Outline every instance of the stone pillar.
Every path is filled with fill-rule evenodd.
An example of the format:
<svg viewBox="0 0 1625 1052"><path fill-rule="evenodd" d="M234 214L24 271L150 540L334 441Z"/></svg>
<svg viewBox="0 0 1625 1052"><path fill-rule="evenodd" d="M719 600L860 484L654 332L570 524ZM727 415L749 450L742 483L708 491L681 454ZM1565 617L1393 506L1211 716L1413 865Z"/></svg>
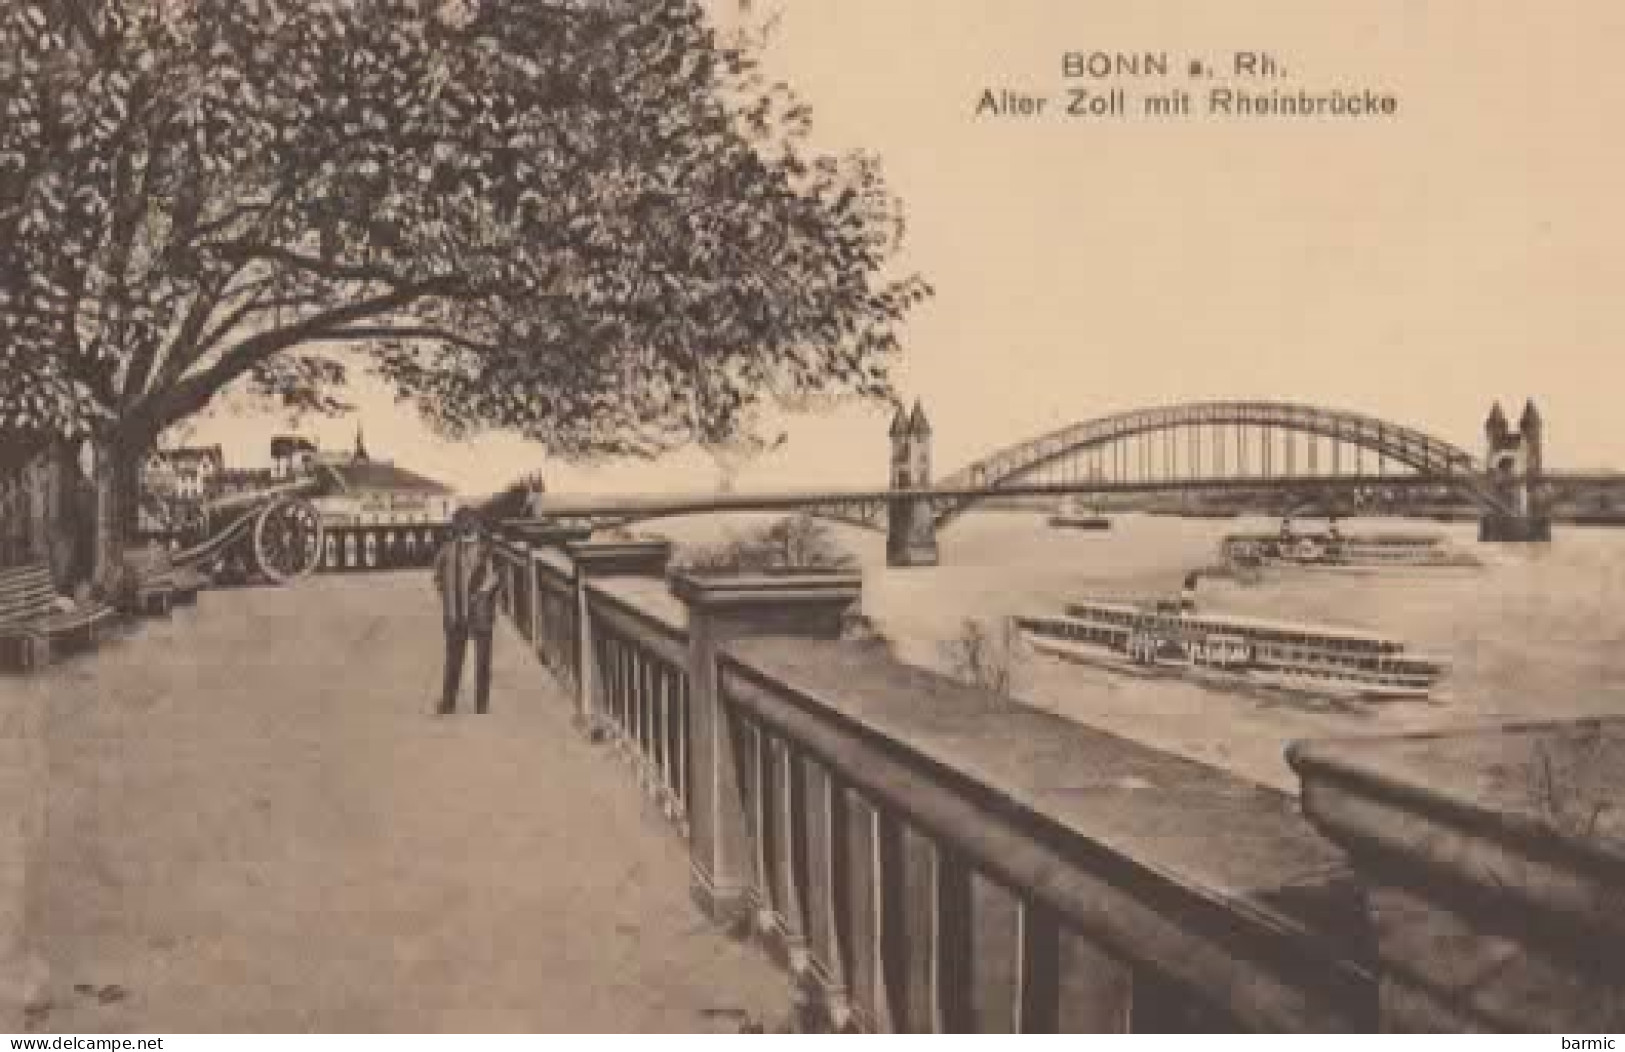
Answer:
<svg viewBox="0 0 1625 1052"><path fill-rule="evenodd" d="M532 567L532 545L526 539L515 539L511 543L518 558L516 564L509 567L506 591L507 615L516 633L524 639L533 623L530 613L534 606L535 597ZM519 621L522 612L527 622L522 626ZM524 593L525 602L520 602L521 589Z"/></svg>
<svg viewBox="0 0 1625 1052"><path fill-rule="evenodd" d="M756 575L681 574L672 580L672 591L687 606L689 626L689 745L693 775L689 793L691 888L694 898L710 918L735 934L744 935L750 928L749 892L752 862L740 782L737 730L719 686L718 658L729 640L748 636L779 635L839 639L843 618L861 597L861 576L847 572L791 572Z"/></svg>
<svg viewBox="0 0 1625 1052"><path fill-rule="evenodd" d="M1288 759L1302 779L1302 807L1311 821L1348 853L1365 885L1377 943L1380 1029L1385 1032L1529 1032L1587 1034L1625 1029L1625 815L1617 807L1625 782L1625 718L1410 736L1300 743L1288 750Z"/></svg>
<svg viewBox="0 0 1625 1052"><path fill-rule="evenodd" d="M887 548L889 566L896 567L934 566L938 564L940 555L937 541L933 507L927 498L906 498L889 501Z"/></svg>
<svg viewBox="0 0 1625 1052"><path fill-rule="evenodd" d="M1479 540L1487 542L1542 542L1550 540L1550 516L1544 487L1544 422L1532 399L1527 404L1514 432L1498 402L1485 423L1487 485L1503 502L1504 510L1485 511L1480 521Z"/></svg>
<svg viewBox="0 0 1625 1052"><path fill-rule="evenodd" d="M894 567L935 566L939 560L933 507L927 498L890 499L886 508L888 565ZM895 491L928 490L931 484L931 457L932 429L918 400L911 414L904 414L900 405L889 431L891 445L890 488Z"/></svg>
<svg viewBox="0 0 1625 1052"><path fill-rule="evenodd" d="M587 586L591 581L618 576L660 577L665 573L672 551L672 543L663 539L620 541L583 540L571 541L564 546L575 567L574 579L577 629L577 691L575 721L578 728L595 740L603 736L598 672L595 659L595 641Z"/></svg>

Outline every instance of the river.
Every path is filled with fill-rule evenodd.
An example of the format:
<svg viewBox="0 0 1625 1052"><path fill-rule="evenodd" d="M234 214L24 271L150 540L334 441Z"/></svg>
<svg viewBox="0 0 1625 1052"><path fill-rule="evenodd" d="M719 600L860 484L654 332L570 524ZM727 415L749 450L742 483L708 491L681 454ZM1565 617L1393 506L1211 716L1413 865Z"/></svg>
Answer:
<svg viewBox="0 0 1625 1052"><path fill-rule="evenodd" d="M1485 561L1485 568L1357 576L1286 570L1268 571L1259 585L1204 579L1198 597L1203 608L1372 630L1401 638L1416 650L1449 658L1453 671L1431 700L1367 702L1227 691L1175 680L1147 680L1023 653L1016 662L1014 692L1022 702L1227 769L1259 782L1295 792L1297 784L1282 751L1294 739L1416 731L1625 712L1625 531L1557 526L1554 541L1544 545L1479 545L1474 524L1426 524L1421 530L1442 534ZM1174 595L1188 569L1214 564L1219 539L1228 532L1275 529L1275 520L1194 520L1136 515L1119 516L1109 533L1052 530L1038 513L993 511L968 514L942 531L940 567L893 570L885 566L883 536L839 526L839 536L864 562L864 610L892 642L901 660L949 672L941 644L959 635L966 619L993 621L1017 613L1058 613L1066 600L1085 596ZM750 519L680 519L651 525L650 530L683 541L709 540L749 528ZM1348 532L1419 529L1415 522L1360 520L1345 525Z"/></svg>

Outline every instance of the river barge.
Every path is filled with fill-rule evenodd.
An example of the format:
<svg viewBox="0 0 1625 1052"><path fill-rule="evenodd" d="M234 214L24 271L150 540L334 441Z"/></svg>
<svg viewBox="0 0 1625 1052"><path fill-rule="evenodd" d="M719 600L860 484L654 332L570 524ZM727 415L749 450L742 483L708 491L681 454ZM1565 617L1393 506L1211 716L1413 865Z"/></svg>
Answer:
<svg viewBox="0 0 1625 1052"><path fill-rule="evenodd" d="M1361 573L1423 569L1474 569L1483 565L1477 557L1452 547L1444 536L1433 534L1394 532L1344 534L1333 524L1324 531L1297 531L1287 523L1276 533L1231 534L1222 539L1220 550L1225 562L1247 566L1273 566L1307 570Z"/></svg>
<svg viewBox="0 0 1625 1052"><path fill-rule="evenodd" d="M1087 600L1068 604L1060 616L1019 616L1015 620L1027 644L1045 655L1123 671L1184 677L1223 686L1255 686L1369 700L1428 698L1449 670L1443 659L1410 652L1400 640L1354 629L1262 619L1235 614L1197 611L1189 598L1182 601Z"/></svg>

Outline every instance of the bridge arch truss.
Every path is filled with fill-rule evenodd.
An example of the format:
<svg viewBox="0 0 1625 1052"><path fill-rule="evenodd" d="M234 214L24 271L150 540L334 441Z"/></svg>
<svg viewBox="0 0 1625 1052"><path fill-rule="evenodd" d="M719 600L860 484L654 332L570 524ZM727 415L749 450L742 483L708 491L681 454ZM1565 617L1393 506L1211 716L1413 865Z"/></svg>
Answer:
<svg viewBox="0 0 1625 1052"><path fill-rule="evenodd" d="M1481 506L1495 508L1499 500L1486 484L1482 463L1465 449L1416 429L1363 414L1303 404L1268 401L1209 401L1119 413L1081 422L999 450L936 482L937 489L996 491L1002 487L1049 484L1087 493L1093 484L1105 492L1124 485L1189 492L1213 484L1256 480L1261 487L1291 489L1294 480L1380 484L1387 477L1421 476L1451 487ZM943 525L981 498L965 497L938 503L936 518Z"/></svg>

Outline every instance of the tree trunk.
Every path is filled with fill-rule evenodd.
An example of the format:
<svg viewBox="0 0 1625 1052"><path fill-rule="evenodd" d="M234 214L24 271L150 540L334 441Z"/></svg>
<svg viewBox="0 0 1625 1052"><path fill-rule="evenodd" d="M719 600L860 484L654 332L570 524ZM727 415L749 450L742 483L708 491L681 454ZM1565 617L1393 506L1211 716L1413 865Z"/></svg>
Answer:
<svg viewBox="0 0 1625 1052"><path fill-rule="evenodd" d="M123 562L123 554L133 535L137 524L139 491L139 466L143 450L141 445L117 434L97 440L94 444L95 535L94 548L94 579L104 591L114 586Z"/></svg>

